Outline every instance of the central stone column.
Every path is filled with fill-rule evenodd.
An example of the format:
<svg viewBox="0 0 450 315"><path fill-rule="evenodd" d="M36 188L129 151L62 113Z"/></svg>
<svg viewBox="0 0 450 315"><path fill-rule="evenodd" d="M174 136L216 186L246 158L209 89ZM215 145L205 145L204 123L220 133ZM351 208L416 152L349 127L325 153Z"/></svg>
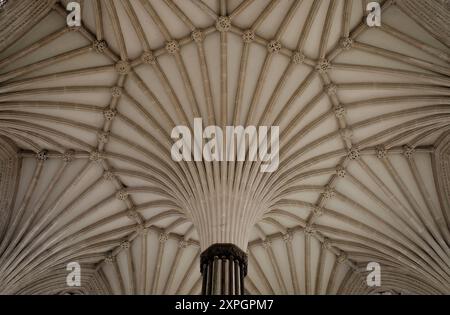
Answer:
<svg viewBox="0 0 450 315"><path fill-rule="evenodd" d="M201 254L200 258L201 266L201 271L203 279L202 286L202 295L244 295L244 279L247 274L248 258L246 253L237 246L232 244L213 244Z"/></svg>
<svg viewBox="0 0 450 315"><path fill-rule="evenodd" d="M244 189L247 185L242 183L243 189L236 189L227 185L221 185L211 190L207 187L197 196L192 196L185 208L197 230L201 251L200 271L202 275L202 295L243 295L245 291L244 280L247 274L248 260L246 252L251 231L254 226L269 209L265 201L255 195L257 190Z"/></svg>

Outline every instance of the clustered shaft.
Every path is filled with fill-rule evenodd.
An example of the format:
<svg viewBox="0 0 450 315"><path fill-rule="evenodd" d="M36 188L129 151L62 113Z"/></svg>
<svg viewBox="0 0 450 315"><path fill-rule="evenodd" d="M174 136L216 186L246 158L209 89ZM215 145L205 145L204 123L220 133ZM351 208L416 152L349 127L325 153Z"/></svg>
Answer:
<svg viewBox="0 0 450 315"><path fill-rule="evenodd" d="M201 271L203 279L202 290L202 295L242 295L245 293L244 280L247 274L248 259L247 254L234 244L214 244L202 253L200 258L201 262Z"/></svg>

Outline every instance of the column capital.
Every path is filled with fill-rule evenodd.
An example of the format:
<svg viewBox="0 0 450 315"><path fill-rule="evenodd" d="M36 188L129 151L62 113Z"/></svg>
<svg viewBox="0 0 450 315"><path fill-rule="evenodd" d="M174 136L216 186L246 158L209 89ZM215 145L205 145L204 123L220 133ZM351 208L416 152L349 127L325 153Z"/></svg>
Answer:
<svg viewBox="0 0 450 315"><path fill-rule="evenodd" d="M240 264L243 269L245 277L247 274L248 258L247 254L243 251L237 246L233 244L213 244L200 255L201 265L207 264L211 261L213 261L215 257L238 260Z"/></svg>

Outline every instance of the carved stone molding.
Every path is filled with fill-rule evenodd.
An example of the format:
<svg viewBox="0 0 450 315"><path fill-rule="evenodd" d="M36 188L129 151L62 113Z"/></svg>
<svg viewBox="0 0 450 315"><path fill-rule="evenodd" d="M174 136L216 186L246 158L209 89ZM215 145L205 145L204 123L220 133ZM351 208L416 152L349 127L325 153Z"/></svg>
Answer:
<svg viewBox="0 0 450 315"><path fill-rule="evenodd" d="M0 239L1 239L5 231L12 212L14 196L17 187L20 164L17 155L17 149L11 141L0 136Z"/></svg>
<svg viewBox="0 0 450 315"><path fill-rule="evenodd" d="M400 1L396 1L396 5L398 6L407 14L430 33L434 37L448 46L450 43L450 30L448 26L448 22L450 18L450 6L448 1L444 0L433 1L413 0L404 0Z"/></svg>
<svg viewBox="0 0 450 315"><path fill-rule="evenodd" d="M435 151L433 155L433 167L434 177L440 201L447 224L448 226L450 222L449 214L450 212L450 133L446 133L438 139L435 145Z"/></svg>
<svg viewBox="0 0 450 315"><path fill-rule="evenodd" d="M10 44L22 37L24 34L40 20L46 16L56 2L56 0L42 0L38 1L32 0L22 0L20 1L8 1L0 12L0 51L3 51Z"/></svg>

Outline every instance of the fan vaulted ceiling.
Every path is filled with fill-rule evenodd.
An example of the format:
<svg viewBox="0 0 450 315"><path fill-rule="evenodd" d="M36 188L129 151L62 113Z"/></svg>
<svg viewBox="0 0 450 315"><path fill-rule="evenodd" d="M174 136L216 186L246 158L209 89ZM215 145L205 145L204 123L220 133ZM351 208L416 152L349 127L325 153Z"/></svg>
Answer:
<svg viewBox="0 0 450 315"><path fill-rule="evenodd" d="M66 24L66 1L8 1L0 13L0 22L11 27L0 43L0 293L197 294L202 289L198 255L211 244L230 241L249 253L249 269L245 290L252 294L347 294L383 292L429 294L450 293L449 205L450 195L450 87L448 8L443 1L382 1L382 27L369 28L364 22L366 1L290 0L154 0L132 1L102 0L82 1L82 27L69 28ZM179 125L192 126L195 117L202 117L205 125L280 125L280 166L274 173L259 173L259 162L174 162L171 157L171 129ZM74 260L82 265L82 286L76 290L66 287L66 264ZM382 287L371 288L365 283L367 263L378 262L382 268Z"/></svg>

